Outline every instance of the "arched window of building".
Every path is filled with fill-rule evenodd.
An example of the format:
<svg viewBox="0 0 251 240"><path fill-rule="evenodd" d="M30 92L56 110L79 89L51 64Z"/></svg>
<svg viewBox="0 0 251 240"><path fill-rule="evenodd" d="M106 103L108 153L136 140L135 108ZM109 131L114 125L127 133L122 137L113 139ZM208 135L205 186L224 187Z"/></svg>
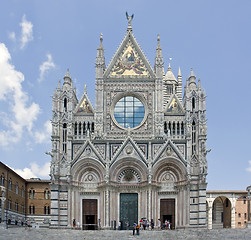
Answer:
<svg viewBox="0 0 251 240"><path fill-rule="evenodd" d="M196 152L196 125L194 120L192 123L192 154L195 154Z"/></svg>
<svg viewBox="0 0 251 240"><path fill-rule="evenodd" d="M10 209L11 211L12 206L12 202L10 198L8 201L8 209Z"/></svg>
<svg viewBox="0 0 251 240"><path fill-rule="evenodd" d="M2 173L1 178L1 186L4 186L5 182L4 173Z"/></svg>
<svg viewBox="0 0 251 240"><path fill-rule="evenodd" d="M177 126L177 135L180 135L180 123L178 121Z"/></svg>
<svg viewBox="0 0 251 240"><path fill-rule="evenodd" d="M19 190L18 183L17 181L15 187L16 194L18 194Z"/></svg>
<svg viewBox="0 0 251 240"><path fill-rule="evenodd" d="M195 110L195 98L193 96L192 101L192 110Z"/></svg>
<svg viewBox="0 0 251 240"><path fill-rule="evenodd" d="M45 215L49 215L50 213L50 207L46 205L45 207L44 205L44 213Z"/></svg>
<svg viewBox="0 0 251 240"><path fill-rule="evenodd" d="M184 123L182 121L181 126L181 135L184 135Z"/></svg>
<svg viewBox="0 0 251 240"><path fill-rule="evenodd" d="M32 203L29 207L29 214L35 214L35 207Z"/></svg>
<svg viewBox="0 0 251 240"><path fill-rule="evenodd" d="M169 127L169 133L172 134L171 129L171 123L170 121L168 125Z"/></svg>
<svg viewBox="0 0 251 240"><path fill-rule="evenodd" d="M15 206L15 211L18 212L18 201L16 199Z"/></svg>
<svg viewBox="0 0 251 240"><path fill-rule="evenodd" d="M92 122L91 132L94 133L94 122Z"/></svg>
<svg viewBox="0 0 251 240"><path fill-rule="evenodd" d="M65 122L63 125L63 152L66 153L67 151L67 125Z"/></svg>
<svg viewBox="0 0 251 240"><path fill-rule="evenodd" d="M29 191L29 199L34 199L35 197L35 191L32 187Z"/></svg>
<svg viewBox="0 0 251 240"><path fill-rule="evenodd" d="M80 121L79 126L79 134L78 132L79 136L83 135L81 133L81 129L82 125Z"/></svg>
<svg viewBox="0 0 251 240"><path fill-rule="evenodd" d="M175 122L173 122L173 130L172 128L173 132L173 135L175 135Z"/></svg>
<svg viewBox="0 0 251 240"><path fill-rule="evenodd" d="M167 135L167 122L164 122L164 131Z"/></svg>
<svg viewBox="0 0 251 240"><path fill-rule="evenodd" d="M12 179L10 177L8 186L9 190L12 190Z"/></svg>
<svg viewBox="0 0 251 240"><path fill-rule="evenodd" d="M77 122L75 122L74 130L74 134L77 135Z"/></svg>
<svg viewBox="0 0 251 240"><path fill-rule="evenodd" d="M49 199L50 197L50 192L47 187L44 191L44 199Z"/></svg>
<svg viewBox="0 0 251 240"><path fill-rule="evenodd" d="M64 111L67 111L67 98L64 98Z"/></svg>
<svg viewBox="0 0 251 240"><path fill-rule="evenodd" d="M83 126L83 135L86 135L86 123L84 121Z"/></svg>
<svg viewBox="0 0 251 240"><path fill-rule="evenodd" d="M24 187L22 185L21 192L21 196L24 197Z"/></svg>

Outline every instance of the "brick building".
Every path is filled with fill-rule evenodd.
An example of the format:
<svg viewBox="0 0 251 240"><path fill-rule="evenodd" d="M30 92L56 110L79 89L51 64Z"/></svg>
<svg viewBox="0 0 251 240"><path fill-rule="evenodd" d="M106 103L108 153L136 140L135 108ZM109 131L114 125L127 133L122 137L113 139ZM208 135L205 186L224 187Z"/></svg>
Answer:
<svg viewBox="0 0 251 240"><path fill-rule="evenodd" d="M1 162L0 163L0 178L1 190L0 194L1 204L1 213L0 218L2 223L2 205L4 205L4 221L8 221L8 224L19 225L23 225L26 219L30 219L32 223L36 223L40 225L49 226L50 218L50 191L49 180L41 180L38 178L28 180L24 179L20 176L14 171L10 168Z"/></svg>

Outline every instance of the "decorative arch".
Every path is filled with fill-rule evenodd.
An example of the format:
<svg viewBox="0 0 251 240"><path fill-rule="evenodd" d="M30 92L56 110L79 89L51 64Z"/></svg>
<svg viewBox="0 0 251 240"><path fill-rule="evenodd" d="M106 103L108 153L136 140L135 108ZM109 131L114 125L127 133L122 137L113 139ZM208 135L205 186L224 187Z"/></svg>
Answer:
<svg viewBox="0 0 251 240"><path fill-rule="evenodd" d="M123 175L132 173L131 179L128 180L132 180L127 182L142 182L147 181L147 168L145 164L141 161L137 159L133 158L124 158L115 162L110 169L110 171L111 181L116 182L121 182L121 181L125 176Z"/></svg>
<svg viewBox="0 0 251 240"><path fill-rule="evenodd" d="M83 183L86 179L86 181L95 182L100 182L104 181L105 169L103 165L95 159L89 158L79 159L72 167L71 170L72 179L74 182Z"/></svg>
<svg viewBox="0 0 251 240"><path fill-rule="evenodd" d="M153 167L153 172L152 170L153 176L153 180L157 182L161 182L166 175L166 177L168 176L174 179L172 180L176 182L179 181L186 180L185 177L187 174L187 172L183 164L179 161L174 158L166 158L159 160Z"/></svg>

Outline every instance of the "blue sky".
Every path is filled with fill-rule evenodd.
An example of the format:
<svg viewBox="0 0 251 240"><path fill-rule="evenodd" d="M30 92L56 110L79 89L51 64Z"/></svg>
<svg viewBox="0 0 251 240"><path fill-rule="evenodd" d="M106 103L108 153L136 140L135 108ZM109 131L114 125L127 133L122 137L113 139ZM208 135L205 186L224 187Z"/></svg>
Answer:
<svg viewBox="0 0 251 240"><path fill-rule="evenodd" d="M44 152L50 150L50 124L53 92L57 86L58 80L63 79L68 67L80 98L86 83L89 97L95 106L95 59L100 33L103 33L106 62L108 64L126 33L127 23L125 12L135 15L131 25L135 36L153 67L158 33L159 32L166 70L170 61L173 73L176 77L180 66L184 85L192 67L207 94L208 138L207 147L213 149L208 155L208 190L244 190L251 182L251 166L250 141L251 129L250 92L251 82L250 78L251 56L251 1L182 0L172 1L145 1L141 0L127 1L110 0L102 1L82 1L70 0L38 1L0 0L1 8L0 23L0 160L26 177L35 176L47 179L50 158Z"/></svg>

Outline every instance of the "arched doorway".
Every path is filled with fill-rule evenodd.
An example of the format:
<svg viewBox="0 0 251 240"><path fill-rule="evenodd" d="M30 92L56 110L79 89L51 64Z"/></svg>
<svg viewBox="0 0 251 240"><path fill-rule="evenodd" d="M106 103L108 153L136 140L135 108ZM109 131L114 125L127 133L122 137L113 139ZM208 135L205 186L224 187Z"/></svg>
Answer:
<svg viewBox="0 0 251 240"><path fill-rule="evenodd" d="M229 199L227 197L223 196L219 196L214 200L212 210L212 227L213 229L222 228L231 228L231 203Z"/></svg>

